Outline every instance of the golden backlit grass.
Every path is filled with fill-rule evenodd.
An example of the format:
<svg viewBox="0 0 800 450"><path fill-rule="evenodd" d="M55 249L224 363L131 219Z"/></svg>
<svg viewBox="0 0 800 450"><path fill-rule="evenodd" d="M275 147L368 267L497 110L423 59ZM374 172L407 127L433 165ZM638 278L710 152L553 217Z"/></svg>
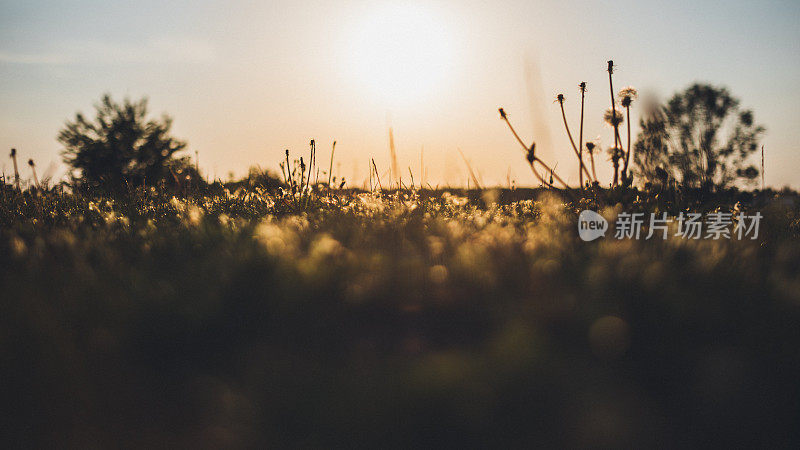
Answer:
<svg viewBox="0 0 800 450"><path fill-rule="evenodd" d="M796 442L800 330L800 245L797 240L798 211L791 197L763 200L758 207L765 215L759 240L579 241L575 216L583 204L565 204L553 197L504 202L507 191L491 196L406 191L385 194L338 191L323 195L277 194L254 188L179 199L152 191L114 197L47 192L21 195L5 190L0 211L0 275L3 297L0 324L0 355L3 361L4 440L26 446L116 446L120 441L134 447L433 446L673 446L705 443L790 445ZM651 197L599 208L609 218L624 210L654 210L665 206ZM678 211L690 203L685 200L667 205ZM745 208L720 201L721 208Z"/></svg>

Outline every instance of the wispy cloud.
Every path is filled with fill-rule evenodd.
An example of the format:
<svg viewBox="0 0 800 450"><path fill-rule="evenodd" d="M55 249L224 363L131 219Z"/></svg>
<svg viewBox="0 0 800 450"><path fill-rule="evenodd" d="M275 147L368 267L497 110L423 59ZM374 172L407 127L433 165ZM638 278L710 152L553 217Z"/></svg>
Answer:
<svg viewBox="0 0 800 450"><path fill-rule="evenodd" d="M5 50L0 50L0 63L15 64L44 65L94 64L166 63L170 62L185 63L203 63L212 61L215 57L215 48L206 41L190 38L162 37L148 40L140 44L124 44L96 41L67 41L56 44L54 48L39 52L17 52Z"/></svg>

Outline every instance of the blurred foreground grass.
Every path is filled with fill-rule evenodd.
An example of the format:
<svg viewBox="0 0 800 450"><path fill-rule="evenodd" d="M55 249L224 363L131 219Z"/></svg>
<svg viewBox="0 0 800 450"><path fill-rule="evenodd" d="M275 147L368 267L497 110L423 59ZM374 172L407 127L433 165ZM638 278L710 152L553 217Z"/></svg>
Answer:
<svg viewBox="0 0 800 450"><path fill-rule="evenodd" d="M183 200L146 192L117 199L51 192L24 196L5 191L0 209L0 340L3 447L172 447L505 447L734 446L793 447L800 443L800 249L797 204L779 197L757 205L765 215L759 240L579 241L576 230L577 206L546 198L496 203L444 193L376 195L352 192L316 198L301 210L284 198L255 189ZM604 214L662 208L642 201L604 209Z"/></svg>

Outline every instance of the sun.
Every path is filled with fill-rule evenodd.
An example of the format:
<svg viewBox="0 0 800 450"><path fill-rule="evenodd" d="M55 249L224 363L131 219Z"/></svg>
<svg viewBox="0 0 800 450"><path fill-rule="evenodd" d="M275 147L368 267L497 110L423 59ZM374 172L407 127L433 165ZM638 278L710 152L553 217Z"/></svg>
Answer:
<svg viewBox="0 0 800 450"><path fill-rule="evenodd" d="M390 5L370 12L357 29L352 42L350 68L359 87L371 95L377 96L393 107L427 101L445 82L451 71L453 56L451 39L443 21L434 11L418 5Z"/></svg>

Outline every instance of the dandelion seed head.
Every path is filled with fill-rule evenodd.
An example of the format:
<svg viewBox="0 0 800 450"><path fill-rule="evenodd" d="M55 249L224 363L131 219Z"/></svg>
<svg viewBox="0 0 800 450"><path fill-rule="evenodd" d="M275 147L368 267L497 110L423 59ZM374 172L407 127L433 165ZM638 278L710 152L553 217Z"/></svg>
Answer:
<svg viewBox="0 0 800 450"><path fill-rule="evenodd" d="M638 92L634 87L629 86L620 90L619 95L623 107L629 107L634 100L638 98Z"/></svg>
<svg viewBox="0 0 800 450"><path fill-rule="evenodd" d="M605 122L612 126L618 126L624 122L624 116L621 111L610 108L604 113L604 118Z"/></svg>
<svg viewBox="0 0 800 450"><path fill-rule="evenodd" d="M613 161L619 160L622 156L623 156L624 152L622 148L616 147L610 147L606 150Z"/></svg>

